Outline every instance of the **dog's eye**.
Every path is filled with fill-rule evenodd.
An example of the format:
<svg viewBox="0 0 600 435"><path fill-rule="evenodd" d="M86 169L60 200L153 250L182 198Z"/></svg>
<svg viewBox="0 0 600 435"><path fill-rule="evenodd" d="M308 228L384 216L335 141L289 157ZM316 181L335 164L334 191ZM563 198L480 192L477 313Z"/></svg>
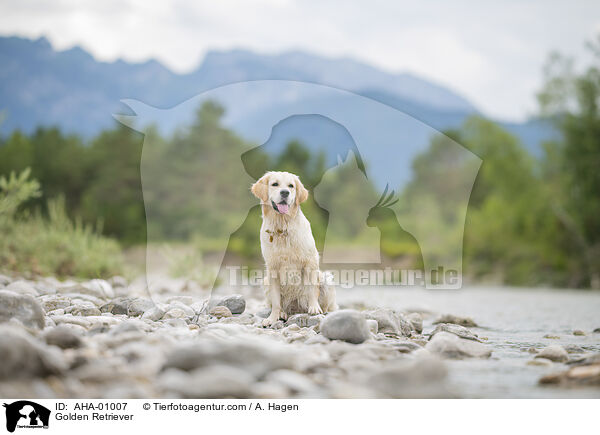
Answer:
<svg viewBox="0 0 600 435"><path fill-rule="evenodd" d="M289 184L288 186L289 188L293 188L294 187L293 184Z"/></svg>
<svg viewBox="0 0 600 435"><path fill-rule="evenodd" d="M274 187L279 186L279 184L280 183L276 182L271 185Z"/></svg>

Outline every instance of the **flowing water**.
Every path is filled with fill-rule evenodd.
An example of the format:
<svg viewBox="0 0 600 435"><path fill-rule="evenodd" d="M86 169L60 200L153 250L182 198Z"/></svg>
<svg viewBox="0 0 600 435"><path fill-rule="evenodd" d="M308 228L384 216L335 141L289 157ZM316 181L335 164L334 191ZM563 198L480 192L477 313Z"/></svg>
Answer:
<svg viewBox="0 0 600 435"><path fill-rule="evenodd" d="M593 333L593 329L600 328L600 292L566 290L471 287L460 290L433 290L381 287L338 289L338 300L340 305L363 304L370 306L389 307L397 310L424 312L424 334L433 330L432 323L439 314L452 314L473 318L480 326L470 329L481 337L487 337L486 343L494 349L491 359L477 359L448 361L449 377L449 386L458 397L477 398L600 398L600 387L569 389L538 385L539 378L546 374L565 370L567 366L555 362L551 367L526 365L535 355L528 350L558 344L568 348L581 348L570 355L572 359L584 353L600 352L600 333ZM583 330L586 336L577 336L572 334L575 329ZM560 338L544 338L545 334Z"/></svg>

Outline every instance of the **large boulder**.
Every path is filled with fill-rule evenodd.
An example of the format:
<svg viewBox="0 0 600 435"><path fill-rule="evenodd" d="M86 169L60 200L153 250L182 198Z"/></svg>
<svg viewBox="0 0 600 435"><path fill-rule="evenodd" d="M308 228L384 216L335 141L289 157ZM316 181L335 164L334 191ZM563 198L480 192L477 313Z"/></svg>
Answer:
<svg viewBox="0 0 600 435"><path fill-rule="evenodd" d="M357 344L364 342L370 338L370 330L365 318L360 312L353 310L341 310L329 314L323 319L320 325L320 332L326 337L331 340L342 340L350 343Z"/></svg>
<svg viewBox="0 0 600 435"><path fill-rule="evenodd" d="M45 324L45 313L39 302L31 296L27 294L19 294L6 290L0 290L0 322L6 322L14 318L18 320L28 327L37 328L43 328Z"/></svg>

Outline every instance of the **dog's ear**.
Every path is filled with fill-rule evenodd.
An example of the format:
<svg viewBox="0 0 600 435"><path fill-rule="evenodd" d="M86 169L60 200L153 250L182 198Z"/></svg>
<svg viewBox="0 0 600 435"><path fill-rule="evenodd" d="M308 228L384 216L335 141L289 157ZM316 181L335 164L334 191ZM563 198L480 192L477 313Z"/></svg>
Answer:
<svg viewBox="0 0 600 435"><path fill-rule="evenodd" d="M268 179L270 174L271 173L267 172L258 180L252 185L251 190L252 193L263 202L268 202Z"/></svg>
<svg viewBox="0 0 600 435"><path fill-rule="evenodd" d="M309 192L308 191L304 186L300 180L296 175L296 205L297 205L307 200Z"/></svg>

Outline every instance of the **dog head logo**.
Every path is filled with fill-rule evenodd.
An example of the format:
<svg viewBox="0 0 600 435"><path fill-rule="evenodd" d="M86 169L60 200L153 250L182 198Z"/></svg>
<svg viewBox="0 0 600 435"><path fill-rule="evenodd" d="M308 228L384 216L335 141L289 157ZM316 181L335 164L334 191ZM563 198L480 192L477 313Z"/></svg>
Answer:
<svg viewBox="0 0 600 435"><path fill-rule="evenodd" d="M457 271L462 277L462 253L464 226L469 198L481 161L476 155L431 127L399 110L369 98L339 89L312 83L280 80L259 80L231 84L210 90L169 109L158 109L137 101L123 100L134 115L114 115L122 123L145 134L141 162L141 176L147 223L146 279L151 294L164 286L155 270L157 265L172 262L173 249L164 258L155 250L167 240L196 240L214 263L223 265L234 243L232 237L250 220L256 228L259 218L258 205L248 189L269 169L297 173L311 194L303 209L320 209L327 218L312 230L325 232L315 235L318 250L323 252L323 264L372 264L381 262L380 246L400 252L407 247L422 260L426 288L459 288L463 283L460 279L451 285L437 285L427 272L441 269ZM321 153L315 161L304 155L302 149L284 148L295 139ZM444 180L439 175L451 170L456 161L470 161L459 174L460 180ZM432 138L440 138L444 152L427 156L430 161L419 160L416 168L417 157L426 155ZM285 160L274 162L272 157L285 151L288 157L304 167L310 175L301 174ZM364 244L351 255L339 244L350 237ZM420 170L423 182L416 191L406 188L415 178L415 168ZM427 183L427 167L430 163L436 182ZM450 216L440 203L450 201L455 205Z"/></svg>
<svg viewBox="0 0 600 435"><path fill-rule="evenodd" d="M14 432L16 428L48 428L51 411L45 407L34 402L25 400L21 400L8 404L4 403L6 418L6 428L10 433Z"/></svg>

